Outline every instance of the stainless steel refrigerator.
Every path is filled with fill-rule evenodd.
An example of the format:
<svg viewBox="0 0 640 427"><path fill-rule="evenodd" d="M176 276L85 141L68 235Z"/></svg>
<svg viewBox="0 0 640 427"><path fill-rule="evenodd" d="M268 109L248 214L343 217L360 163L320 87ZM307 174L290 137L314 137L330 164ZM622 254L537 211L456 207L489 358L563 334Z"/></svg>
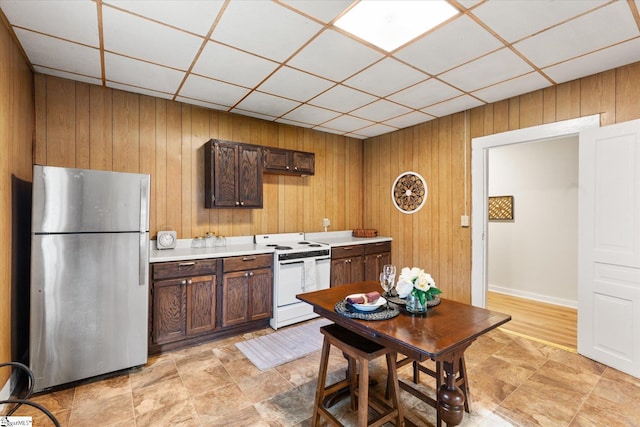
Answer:
<svg viewBox="0 0 640 427"><path fill-rule="evenodd" d="M34 391L145 364L147 359L149 214L149 175L42 166L35 166L33 176L29 362L35 378Z"/></svg>

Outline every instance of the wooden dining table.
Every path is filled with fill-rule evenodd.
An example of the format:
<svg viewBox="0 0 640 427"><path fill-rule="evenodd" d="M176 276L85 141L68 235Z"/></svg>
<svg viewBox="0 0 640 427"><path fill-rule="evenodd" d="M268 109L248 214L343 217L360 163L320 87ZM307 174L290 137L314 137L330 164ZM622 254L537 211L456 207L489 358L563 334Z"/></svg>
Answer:
<svg viewBox="0 0 640 427"><path fill-rule="evenodd" d="M400 314L392 318L384 320L365 320L349 317L336 311L336 304L344 300L348 295L382 290L378 282L359 282L297 295L297 298L312 305L314 312L358 334L419 362L430 360L442 363L446 376L445 381L437 392L436 408L440 419L450 426L461 424L464 413L465 395L456 384L456 378L460 369L460 362L466 349L480 336L509 321L511 316L471 305L441 298L440 304L429 309L426 315L416 316L410 314L400 306Z"/></svg>

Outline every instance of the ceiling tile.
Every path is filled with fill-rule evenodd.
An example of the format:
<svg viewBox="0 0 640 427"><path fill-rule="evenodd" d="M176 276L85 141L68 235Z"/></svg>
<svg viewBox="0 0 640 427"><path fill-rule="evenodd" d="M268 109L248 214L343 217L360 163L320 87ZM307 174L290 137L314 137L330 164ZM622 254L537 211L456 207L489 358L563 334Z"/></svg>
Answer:
<svg viewBox="0 0 640 427"><path fill-rule="evenodd" d="M346 115L344 115L325 123L321 126L324 128L329 128L346 132L352 132L358 129L366 127L371 125L375 123L362 119Z"/></svg>
<svg viewBox="0 0 640 427"><path fill-rule="evenodd" d="M394 103L386 100L379 100L375 102L351 112L350 114L359 117L376 122L384 121L400 115L405 114L411 111L409 108Z"/></svg>
<svg viewBox="0 0 640 427"><path fill-rule="evenodd" d="M228 107L232 107L248 93L248 89L218 81L194 75L190 75L185 82L178 95L203 101L215 100L215 104L224 105Z"/></svg>
<svg viewBox="0 0 640 427"><path fill-rule="evenodd" d="M497 84L481 90L471 93L475 96L489 103L512 97L520 94L527 93L546 87L551 86L551 83L538 72L533 72L523 76Z"/></svg>
<svg viewBox="0 0 640 427"><path fill-rule="evenodd" d="M279 64L245 52L222 45L213 41L209 41L206 45L193 68L193 72L201 75L252 88L261 82L279 66Z"/></svg>
<svg viewBox="0 0 640 427"><path fill-rule="evenodd" d="M183 102L188 104L195 105L211 109L227 111L229 107L213 103L207 102L189 98L178 96L175 99L176 101ZM269 118L270 121L274 118Z"/></svg>
<svg viewBox="0 0 640 427"><path fill-rule="evenodd" d="M292 7L327 24L344 11L354 0L336 0L328 1L306 0L281 0L282 3L287 4Z"/></svg>
<svg viewBox="0 0 640 427"><path fill-rule="evenodd" d="M310 74L287 67L283 67L278 70L257 88L261 91L299 101L304 102L333 86L336 83L316 77Z"/></svg>
<svg viewBox="0 0 640 427"><path fill-rule="evenodd" d="M260 119L269 121L273 121L277 120L277 117L266 114L263 114L252 111L248 111L240 109L233 109L232 112L246 116L250 117L254 117Z"/></svg>
<svg viewBox="0 0 640 427"><path fill-rule="evenodd" d="M421 123L429 121L435 118L435 117L420 112L415 111L386 121L383 123L400 129L405 128L411 126Z"/></svg>
<svg viewBox="0 0 640 427"><path fill-rule="evenodd" d="M107 52L105 55L105 75L107 80L111 82L124 84L166 93L173 94L176 92L183 78L184 74L176 70L113 54ZM153 75L153 79L148 77Z"/></svg>
<svg viewBox="0 0 640 427"><path fill-rule="evenodd" d="M105 50L179 69L186 70L190 67L197 52L204 41L203 39L181 31L108 7L103 7L103 25Z"/></svg>
<svg viewBox="0 0 640 427"><path fill-rule="evenodd" d="M613 46L605 50L601 50L542 70L544 72L557 83L565 82L600 72L604 69L612 69L633 62L640 61L640 37L630 41Z"/></svg>
<svg viewBox="0 0 640 427"><path fill-rule="evenodd" d="M101 78L100 54L98 49L93 48L43 35L29 31L16 28L15 33L21 44L27 53L30 62L34 65L45 66L50 69L54 69L97 78Z"/></svg>
<svg viewBox="0 0 640 427"><path fill-rule="evenodd" d="M629 5L625 2L616 2L593 12L562 25L536 35L515 44L514 47L540 68L554 64L640 35L640 31L633 17L629 12Z"/></svg>
<svg viewBox="0 0 640 427"><path fill-rule="evenodd" d="M322 33L300 52L293 57L288 63L289 65L338 82L345 79L382 58L382 54L344 35L332 30L327 30Z"/></svg>
<svg viewBox="0 0 640 427"><path fill-rule="evenodd" d="M322 123L326 121L331 120L337 117L340 113L309 105L303 104L294 110L286 114L283 118L309 124L313 124Z"/></svg>
<svg viewBox="0 0 640 427"><path fill-rule="evenodd" d="M430 74L436 75L499 48L503 46L500 41L466 16L462 16L445 26L425 36L397 53L396 56Z"/></svg>
<svg viewBox="0 0 640 427"><path fill-rule="evenodd" d="M275 117L280 117L300 105L300 103L268 94L259 92L252 92L235 107L239 109Z"/></svg>
<svg viewBox="0 0 640 427"><path fill-rule="evenodd" d="M132 12L145 17L174 26L199 35L205 37L208 33L219 12L224 4L224 0L148 0L144 1L134 0L102 0L102 4L109 4Z"/></svg>
<svg viewBox="0 0 640 427"><path fill-rule="evenodd" d="M344 113L346 113L376 100L376 98L370 95L341 85L337 85L309 101L309 103L317 106L326 108Z"/></svg>
<svg viewBox="0 0 640 427"><path fill-rule="evenodd" d="M361 129L359 129L355 132L359 135L362 135L366 137L371 137L395 131L398 129L382 124L374 124L374 125Z"/></svg>
<svg viewBox="0 0 640 427"><path fill-rule="evenodd" d="M383 97L426 79L428 76L391 58L386 58L344 82L344 84L364 91L369 93Z"/></svg>
<svg viewBox="0 0 640 427"><path fill-rule="evenodd" d="M78 1L35 1L29 0L15 1L0 0L0 7L12 25L17 26L95 47L99 47L98 18L96 3L88 0Z"/></svg>
<svg viewBox="0 0 640 427"><path fill-rule="evenodd" d="M464 91L473 91L532 71L533 69L525 62L509 49L504 48L498 51L459 67L443 74L439 76L440 79Z"/></svg>
<svg viewBox="0 0 640 427"><path fill-rule="evenodd" d="M389 96L388 99L407 106L417 109L459 96L463 93L462 92L434 78L428 80Z"/></svg>
<svg viewBox="0 0 640 427"><path fill-rule="evenodd" d="M118 89L123 91L136 93L150 96L155 97L167 99L173 99L172 95L162 92L131 86L124 84L113 82L106 81L106 86L114 89Z"/></svg>
<svg viewBox="0 0 640 427"><path fill-rule="evenodd" d="M458 112L476 107L484 104L484 103L468 95L464 95L420 110L425 113L437 117L441 117Z"/></svg>
<svg viewBox="0 0 640 427"><path fill-rule="evenodd" d="M314 124L310 124L308 123L285 119L283 118L278 118L274 120L279 123L287 124L295 126L302 127L311 128L315 126Z"/></svg>
<svg viewBox="0 0 640 427"><path fill-rule="evenodd" d="M98 78L81 75L44 67L38 66L34 66L34 71L41 74L45 74L63 78L76 81L97 85L102 85L102 81Z"/></svg>
<svg viewBox="0 0 640 427"><path fill-rule="evenodd" d="M554 1L552 5L547 1L511 0L507 2L493 1L485 2L473 10L473 14L480 19L501 37L509 42L513 42L563 22L577 15L604 4L608 0L588 0Z"/></svg>
<svg viewBox="0 0 640 427"><path fill-rule="evenodd" d="M273 60L282 61L288 58L322 28L319 24L271 1L236 1L229 3L222 18L213 32L212 39L249 51Z"/></svg>

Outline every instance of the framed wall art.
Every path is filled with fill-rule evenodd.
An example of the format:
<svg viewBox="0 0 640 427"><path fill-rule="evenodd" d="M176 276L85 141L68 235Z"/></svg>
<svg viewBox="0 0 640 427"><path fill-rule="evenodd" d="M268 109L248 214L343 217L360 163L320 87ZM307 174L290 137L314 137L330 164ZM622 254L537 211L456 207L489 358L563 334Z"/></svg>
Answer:
<svg viewBox="0 0 640 427"><path fill-rule="evenodd" d="M514 220L514 200L513 196L492 196L488 198L488 219L491 221L510 221Z"/></svg>

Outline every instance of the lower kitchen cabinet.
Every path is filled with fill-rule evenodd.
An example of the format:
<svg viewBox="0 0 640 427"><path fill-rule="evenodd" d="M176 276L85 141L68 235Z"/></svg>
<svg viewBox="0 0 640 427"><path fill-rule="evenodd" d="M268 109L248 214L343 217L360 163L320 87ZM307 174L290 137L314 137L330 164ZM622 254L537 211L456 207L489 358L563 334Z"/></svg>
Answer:
<svg viewBox="0 0 640 427"><path fill-rule="evenodd" d="M264 320L268 322L272 315L273 299L273 275L272 271L273 255L268 253L263 255L231 257L223 259L223 273L221 299L221 327L228 327L245 324L256 321Z"/></svg>
<svg viewBox="0 0 640 427"><path fill-rule="evenodd" d="M191 343L211 332L216 330L217 260L200 260L200 261L172 262L153 264L151 270L152 282L150 288L150 339L149 346L151 354L160 351L164 348L175 348L187 342Z"/></svg>
<svg viewBox="0 0 640 427"><path fill-rule="evenodd" d="M380 242L365 244L364 247L364 281L378 281L384 265L391 264L391 241Z"/></svg>
<svg viewBox="0 0 640 427"><path fill-rule="evenodd" d="M364 249L362 245L352 245L348 246L333 247L331 250L331 287L338 286L350 283L362 281L364 276Z"/></svg>
<svg viewBox="0 0 640 427"><path fill-rule="evenodd" d="M331 286L333 287L364 280L369 281L378 281L383 265L391 263L391 241L368 243L332 247L331 252Z"/></svg>

